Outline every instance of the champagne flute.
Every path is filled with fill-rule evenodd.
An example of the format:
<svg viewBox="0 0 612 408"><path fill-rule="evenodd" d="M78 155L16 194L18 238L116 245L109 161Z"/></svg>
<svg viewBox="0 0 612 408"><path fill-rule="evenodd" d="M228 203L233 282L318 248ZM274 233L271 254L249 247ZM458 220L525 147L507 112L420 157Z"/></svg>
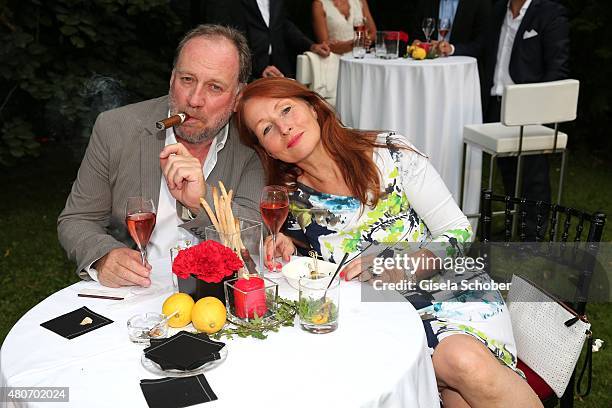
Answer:
<svg viewBox="0 0 612 408"><path fill-rule="evenodd" d="M126 204L126 223L130 235L137 245L140 251L142 264L146 266L147 260L147 253L146 248L155 225L156 221L156 215L155 206L150 198L140 197L129 197Z"/></svg>
<svg viewBox="0 0 612 408"><path fill-rule="evenodd" d="M423 19L421 27L423 31L426 38L426 42L429 43L430 41L431 36L435 29L435 19L431 17L427 17Z"/></svg>
<svg viewBox="0 0 612 408"><path fill-rule="evenodd" d="M260 205L261 214L264 222L269 229L272 235L273 247L272 272L276 272L277 268L277 264L275 259L276 245L276 236L287 218L289 209L289 201L287 189L285 187L276 185L271 185L269 186L265 186L261 194Z"/></svg>
<svg viewBox="0 0 612 408"><path fill-rule="evenodd" d="M364 17L360 17L362 18L356 18L353 22L353 26L354 32L365 32L366 30L366 21Z"/></svg>
<svg viewBox="0 0 612 408"><path fill-rule="evenodd" d="M438 27L439 39L441 41L445 41L448 34L451 28L451 19L447 18L441 18L439 21L439 29Z"/></svg>

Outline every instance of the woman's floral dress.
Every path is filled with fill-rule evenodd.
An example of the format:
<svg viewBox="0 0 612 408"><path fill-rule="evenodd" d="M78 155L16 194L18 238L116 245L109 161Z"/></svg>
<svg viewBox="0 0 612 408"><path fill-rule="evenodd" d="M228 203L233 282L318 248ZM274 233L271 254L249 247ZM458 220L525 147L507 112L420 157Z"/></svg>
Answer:
<svg viewBox="0 0 612 408"><path fill-rule="evenodd" d="M385 194L374 207L364 206L354 197L333 195L316 191L300 183L292 194L286 232L292 237L308 244L326 260L338 263L348 251L350 260L358 256L373 244L387 243L395 245L399 242L410 243L417 248L427 248L442 258L460 255L463 248L472 240L472 229L467 219L455 203L450 193L428 159L417 151L403 136L392 133L381 133L377 140L388 148L377 148L374 153L374 159L380 171ZM438 341L451 334L468 334L485 344L498 359L516 371L516 350L508 312L501 296L497 291L479 292L471 291L446 301L434 303L418 311L422 314L427 313L435 317L430 324Z"/></svg>

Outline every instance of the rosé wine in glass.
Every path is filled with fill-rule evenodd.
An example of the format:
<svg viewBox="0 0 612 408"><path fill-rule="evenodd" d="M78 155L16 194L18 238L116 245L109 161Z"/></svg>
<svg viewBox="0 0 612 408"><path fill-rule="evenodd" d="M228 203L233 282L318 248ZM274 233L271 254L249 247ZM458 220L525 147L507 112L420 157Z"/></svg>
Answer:
<svg viewBox="0 0 612 408"><path fill-rule="evenodd" d="M145 265L147 261L147 254L146 249L156 222L156 214L155 207L151 199L140 197L129 197L126 206L126 224L131 237L137 245L141 254L142 265Z"/></svg>
<svg viewBox="0 0 612 408"><path fill-rule="evenodd" d="M272 185L264 187L260 201L260 208L263 220L267 227L269 228L272 235L274 252L276 249L276 236L287 218L289 209L289 200L287 190L285 187L281 186ZM273 255L271 271L276 272L278 265L274 256Z"/></svg>

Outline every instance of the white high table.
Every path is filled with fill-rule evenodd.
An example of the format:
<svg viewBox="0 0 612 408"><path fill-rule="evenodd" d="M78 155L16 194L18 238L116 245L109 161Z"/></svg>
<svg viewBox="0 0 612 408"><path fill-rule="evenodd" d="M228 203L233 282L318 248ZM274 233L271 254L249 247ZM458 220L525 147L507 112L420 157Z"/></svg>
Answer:
<svg viewBox="0 0 612 408"><path fill-rule="evenodd" d="M361 303L359 282L341 282L339 328L333 333L318 335L304 332L296 321L295 327L284 327L264 340L250 338L225 340L228 352L226 360L216 367L204 373L219 400L200 405L210 407L440 407L431 358L420 319L414 308L407 302ZM69 387L69 404L55 403L52 406L96 407L126 406L133 407L148 407L139 385L139 380L157 378L140 364L143 346L132 343L127 336L126 322L132 315L149 311L160 312L163 301L172 291L168 260L153 261L153 279L158 288L150 294L130 297L122 301L93 299L77 297L78 292L97 284L93 282L79 282L55 293L27 312L10 331L0 350L0 387ZM83 306L112 319L113 323L71 340L66 339L40 326L43 322ZM296 298L298 294L281 277L279 281L281 296ZM29 403L22 406L49 406L49 403Z"/></svg>
<svg viewBox="0 0 612 408"><path fill-rule="evenodd" d="M378 59L369 53L364 59L356 59L351 56L343 56L340 61L336 107L343 124L354 128L372 130L392 130L404 135L422 152L428 156L458 203L460 198L461 168L463 152L462 134L464 125L482 123L479 77L476 59L469 57L450 57L418 61L410 59ZM466 186L462 208L467 213L477 213L480 194L482 152L470 147L466 159Z"/></svg>

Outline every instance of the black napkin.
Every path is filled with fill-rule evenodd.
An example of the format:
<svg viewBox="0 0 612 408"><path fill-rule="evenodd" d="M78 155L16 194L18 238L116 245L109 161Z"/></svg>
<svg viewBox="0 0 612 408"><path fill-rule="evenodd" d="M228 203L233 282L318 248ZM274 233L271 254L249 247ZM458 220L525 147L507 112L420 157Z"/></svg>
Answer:
<svg viewBox="0 0 612 408"><path fill-rule="evenodd" d="M174 408L185 407L216 400L218 399L202 373L196 376L184 377L168 377L156 379L144 379L140 381L140 386L149 407L154 408Z"/></svg>
<svg viewBox="0 0 612 408"><path fill-rule="evenodd" d="M195 334L184 331L182 331L169 338L152 340L150 346L144 349L145 356L159 365L163 371L172 369L181 370L192 370L197 368L208 362L217 360L221 358L219 352L226 344L212 340L204 333Z"/></svg>
<svg viewBox="0 0 612 408"><path fill-rule="evenodd" d="M113 321L92 311L86 307L82 307L80 308L40 324L41 326L58 334L68 339L72 339L86 333L114 322ZM93 322L89 324L81 325L81 323L88 316Z"/></svg>

